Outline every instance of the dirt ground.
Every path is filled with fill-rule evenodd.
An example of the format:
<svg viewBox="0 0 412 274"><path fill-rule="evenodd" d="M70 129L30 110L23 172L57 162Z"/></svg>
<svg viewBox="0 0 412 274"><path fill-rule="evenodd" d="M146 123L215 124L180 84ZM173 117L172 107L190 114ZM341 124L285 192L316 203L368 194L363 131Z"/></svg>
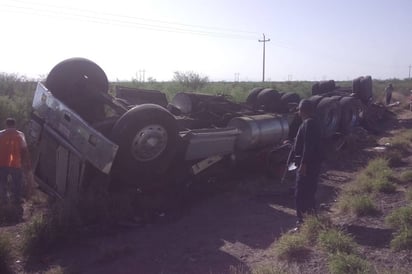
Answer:
<svg viewBox="0 0 412 274"><path fill-rule="evenodd" d="M287 183L281 185L276 181L259 174L241 175L229 182L216 180L213 184L231 185L218 192L209 191L207 187L199 187L190 203L179 208L179 212L158 212L157 217L152 223L136 226L120 225L103 229L94 227L86 228L82 236L55 248L40 258L34 263L26 263L23 257L15 260L14 269L17 273L45 273L48 269L60 266L72 273L244 273L248 271L281 265L289 273L327 273L327 255L314 252L305 261L288 265L277 260L274 249L280 236L295 226L294 198L289 189L294 176L289 177ZM412 270L412 253L407 251L393 252L388 248L393 232L384 225L384 214L402 205L404 185L395 193L382 195L379 206L383 214L372 217L355 218L338 216L335 212L334 203L338 192L342 185L352 180L356 174L376 153L367 149L378 143L359 139L355 150L339 151L328 159L323 170L317 195L320 211L331 216L335 223L341 226L353 235L363 254L376 268ZM396 111L398 116L390 116L381 126L382 131L373 138L378 142L381 138L393 136L399 130L412 127L412 113L399 107ZM11 227L1 227L0 231L11 231L16 238L20 237L24 222ZM396 168L396 174L412 167L412 157L404 158L404 163Z"/></svg>

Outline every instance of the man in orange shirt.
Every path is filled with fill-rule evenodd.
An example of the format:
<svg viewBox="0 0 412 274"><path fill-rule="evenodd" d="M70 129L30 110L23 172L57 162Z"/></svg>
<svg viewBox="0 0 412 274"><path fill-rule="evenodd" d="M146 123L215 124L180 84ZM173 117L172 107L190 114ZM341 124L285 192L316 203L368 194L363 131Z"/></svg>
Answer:
<svg viewBox="0 0 412 274"><path fill-rule="evenodd" d="M6 118L6 129L0 131L0 204L7 204L7 184L10 179L11 183L11 197L13 202L20 210L19 214L22 214L21 202L23 191L23 183L22 179L23 175L23 170L30 171L31 167L31 162L24 134L15 128L16 124L15 119L11 118Z"/></svg>

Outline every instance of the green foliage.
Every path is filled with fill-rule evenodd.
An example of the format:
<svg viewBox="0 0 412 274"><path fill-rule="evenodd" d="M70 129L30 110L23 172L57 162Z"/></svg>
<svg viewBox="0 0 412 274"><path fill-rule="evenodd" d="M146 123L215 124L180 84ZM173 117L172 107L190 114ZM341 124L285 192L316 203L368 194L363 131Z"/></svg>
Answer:
<svg viewBox="0 0 412 274"><path fill-rule="evenodd" d="M408 227L409 228L402 229L396 233L394 238L392 239L390 244L391 248L395 250L395 251L406 250L412 250L412 228Z"/></svg>
<svg viewBox="0 0 412 274"><path fill-rule="evenodd" d="M347 193L343 193L339 198L338 203L338 207L341 213L350 213L355 215L359 217L362 216L366 216L375 215L378 211L372 199L369 195L355 194Z"/></svg>
<svg viewBox="0 0 412 274"><path fill-rule="evenodd" d="M209 80L207 76L202 76L199 74L192 71L185 72L181 72L177 71L175 73L174 71L173 81L180 83L182 86L193 90L196 90L200 89L206 85L209 81Z"/></svg>
<svg viewBox="0 0 412 274"><path fill-rule="evenodd" d="M408 206L406 207L402 207L397 209L393 211L385 218L385 222L392 228L396 230L395 235L390 244L392 249L397 251L407 249L409 250L412 249L412 206Z"/></svg>
<svg viewBox="0 0 412 274"><path fill-rule="evenodd" d="M392 174L393 173L389 166L388 161L387 159L381 158L377 158L368 162L368 164L364 171L369 177L374 178L389 178Z"/></svg>
<svg viewBox="0 0 412 274"><path fill-rule="evenodd" d="M349 253L347 254L354 253L356 250L357 246L352 237L342 231L338 229L328 229L330 230L323 231L319 234L318 241L319 246L327 252L332 253Z"/></svg>
<svg viewBox="0 0 412 274"><path fill-rule="evenodd" d="M401 207L393 211L385 218L385 222L392 228L397 229L403 229L412 228L412 206L407 206L409 207Z"/></svg>
<svg viewBox="0 0 412 274"><path fill-rule="evenodd" d="M285 234L279 239L275 248L276 253L278 258L283 260L290 261L298 261L304 258L308 254L310 250L305 245L306 242L304 238L301 234L297 233L298 234Z"/></svg>
<svg viewBox="0 0 412 274"><path fill-rule="evenodd" d="M412 170L409 170L402 172L400 176L400 180L405 183L410 182L412 182Z"/></svg>
<svg viewBox="0 0 412 274"><path fill-rule="evenodd" d="M0 273L11 273L11 261L12 257L11 255L12 251L11 240L9 234L3 233L1 233L0 236Z"/></svg>
<svg viewBox="0 0 412 274"><path fill-rule="evenodd" d="M371 273L371 267L367 261L354 254L340 253L331 255L329 259L329 265L328 263L329 270L331 274L337 274L358 273L358 274L365 273Z"/></svg>
<svg viewBox="0 0 412 274"><path fill-rule="evenodd" d="M308 244L313 244L317 241L319 234L320 233L332 227L332 223L331 220L326 217L320 216L319 217L313 216L309 216L305 218L305 222L303 224L300 228L300 233L305 240Z"/></svg>
<svg viewBox="0 0 412 274"><path fill-rule="evenodd" d="M36 83L25 78L12 74L7 74L1 73L0 78L0 127L3 127L3 121L8 117L13 117L16 119L18 127L22 127L29 119L29 115L31 110L31 105L36 85Z"/></svg>
<svg viewBox="0 0 412 274"><path fill-rule="evenodd" d="M245 265L233 266L234 265L229 266L229 270L228 273L231 274L285 274L300 273L298 266L293 264L283 263L271 263L271 265L266 267L259 267L256 269L251 270L244 266Z"/></svg>
<svg viewBox="0 0 412 274"><path fill-rule="evenodd" d="M408 188L405 193L405 199L410 202L412 201L412 188Z"/></svg>

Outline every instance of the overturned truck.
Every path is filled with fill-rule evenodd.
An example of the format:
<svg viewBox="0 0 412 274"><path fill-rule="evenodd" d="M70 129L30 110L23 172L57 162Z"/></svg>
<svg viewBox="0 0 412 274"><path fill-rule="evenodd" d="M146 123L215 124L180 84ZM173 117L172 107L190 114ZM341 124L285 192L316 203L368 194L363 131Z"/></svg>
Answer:
<svg viewBox="0 0 412 274"><path fill-rule="evenodd" d="M298 94L278 92L272 89L256 88L250 91L245 103L236 103L221 95L212 95L183 92L177 93L169 103L165 94L159 91L116 87L114 95L110 94L107 76L97 64L84 58L72 58L59 63L50 71L45 82L39 82L34 96L32 116L27 138L37 146L34 168L35 177L41 188L48 193L62 199L76 198L84 189L99 186L109 189L128 187L142 191L151 191L164 187L172 180L197 175L219 161L230 161L231 165L245 161L254 162L256 158L263 159L262 165L270 169L285 161L291 145L285 145L284 141L293 137L301 121L295 111L300 99ZM361 123L363 114L372 100L372 81L370 77L363 77L354 80L353 88L340 88L330 81L315 84L310 98L317 106L317 116L321 123L325 139L337 133L346 133Z"/></svg>

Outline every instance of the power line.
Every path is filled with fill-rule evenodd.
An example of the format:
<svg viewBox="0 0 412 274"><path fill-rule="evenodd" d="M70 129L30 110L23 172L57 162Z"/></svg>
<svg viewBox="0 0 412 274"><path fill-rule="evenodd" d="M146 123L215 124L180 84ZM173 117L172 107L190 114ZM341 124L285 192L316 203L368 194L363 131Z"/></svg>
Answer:
<svg viewBox="0 0 412 274"><path fill-rule="evenodd" d="M12 12L22 13L34 15L45 15L45 16L61 18L63 16L67 19L80 19L84 21L114 25L127 25L151 30L171 32L192 34L210 36L234 39L245 39L250 40L254 39L256 33L247 31L237 30L224 28L210 27L196 25L192 25L175 22L170 22L158 20L106 13L98 13L86 10L66 7L61 7L53 5L46 5L26 6L33 4L22 1L14 0L13 4L1 3L3 7L14 9ZM16 5L16 2L22 4L23 5ZM66 10L77 11L75 12L69 12Z"/></svg>

